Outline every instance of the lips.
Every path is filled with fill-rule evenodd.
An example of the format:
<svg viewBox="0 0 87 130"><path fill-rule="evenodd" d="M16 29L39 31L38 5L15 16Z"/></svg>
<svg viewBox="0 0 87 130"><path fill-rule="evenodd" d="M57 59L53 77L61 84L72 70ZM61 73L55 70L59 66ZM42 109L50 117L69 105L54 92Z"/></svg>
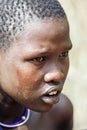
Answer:
<svg viewBox="0 0 87 130"><path fill-rule="evenodd" d="M42 97L42 101L47 104L51 105L56 104L59 100L59 95L61 92L62 91L57 88L51 88L51 89L46 92L48 93L45 93Z"/></svg>

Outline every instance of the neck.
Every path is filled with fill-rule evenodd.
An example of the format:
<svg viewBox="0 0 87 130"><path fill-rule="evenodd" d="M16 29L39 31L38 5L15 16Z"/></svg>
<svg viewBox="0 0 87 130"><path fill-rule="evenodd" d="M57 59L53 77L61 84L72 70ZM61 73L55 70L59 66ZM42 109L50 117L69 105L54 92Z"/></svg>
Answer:
<svg viewBox="0 0 87 130"><path fill-rule="evenodd" d="M20 120L20 118L24 112L24 107L23 107L11 98L4 92L1 90L0 91L0 122L7 123L11 123L17 121L19 118Z"/></svg>

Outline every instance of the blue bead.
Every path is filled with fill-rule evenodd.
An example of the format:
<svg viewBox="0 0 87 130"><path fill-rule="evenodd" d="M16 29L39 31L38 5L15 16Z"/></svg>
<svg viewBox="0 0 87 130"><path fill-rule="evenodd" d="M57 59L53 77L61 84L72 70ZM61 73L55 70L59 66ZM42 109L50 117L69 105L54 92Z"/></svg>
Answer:
<svg viewBox="0 0 87 130"><path fill-rule="evenodd" d="M4 130L3 129L0 125L0 130Z"/></svg>

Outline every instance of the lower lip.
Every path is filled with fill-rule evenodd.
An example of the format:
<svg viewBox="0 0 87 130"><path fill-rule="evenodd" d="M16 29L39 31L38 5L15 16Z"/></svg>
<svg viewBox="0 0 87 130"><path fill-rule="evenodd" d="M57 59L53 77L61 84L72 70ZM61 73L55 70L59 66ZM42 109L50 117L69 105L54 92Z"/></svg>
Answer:
<svg viewBox="0 0 87 130"><path fill-rule="evenodd" d="M42 97L42 101L47 104L52 105L58 103L59 99L59 94L55 96L44 96Z"/></svg>

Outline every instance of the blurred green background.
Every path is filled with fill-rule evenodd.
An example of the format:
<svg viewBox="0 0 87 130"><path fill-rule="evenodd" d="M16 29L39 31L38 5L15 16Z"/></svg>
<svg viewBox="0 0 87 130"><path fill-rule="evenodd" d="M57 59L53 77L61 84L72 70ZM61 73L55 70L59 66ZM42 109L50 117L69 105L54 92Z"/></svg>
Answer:
<svg viewBox="0 0 87 130"><path fill-rule="evenodd" d="M71 100L73 104L74 108L74 130L83 130L83 129L87 130L87 15L87 0L59 0L61 4L64 8L67 15L70 26L70 31L71 39L73 44L73 48L71 52L70 53L70 60L71 64L67 79L64 87L63 91Z"/></svg>

